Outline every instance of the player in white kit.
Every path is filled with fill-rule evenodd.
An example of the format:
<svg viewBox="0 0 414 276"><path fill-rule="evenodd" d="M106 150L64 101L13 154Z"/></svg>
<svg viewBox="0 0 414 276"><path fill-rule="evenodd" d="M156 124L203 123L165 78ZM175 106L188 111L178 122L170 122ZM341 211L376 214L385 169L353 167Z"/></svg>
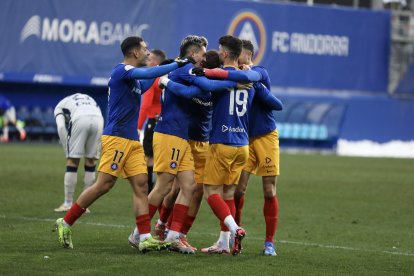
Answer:
<svg viewBox="0 0 414 276"><path fill-rule="evenodd" d="M77 171L81 157L85 158L84 166L85 170L84 179L84 189L93 184L95 179L96 161L99 157L100 153L100 139L102 134L104 121L101 111L99 107L93 98L85 94L78 93L69 96L60 101L55 108L54 113L56 121L59 137L64 149L67 161L66 166L66 172L64 178L64 188L65 200L63 204L54 210L56 212L65 212L69 210L73 202L73 195L75 190L77 179Z"/></svg>

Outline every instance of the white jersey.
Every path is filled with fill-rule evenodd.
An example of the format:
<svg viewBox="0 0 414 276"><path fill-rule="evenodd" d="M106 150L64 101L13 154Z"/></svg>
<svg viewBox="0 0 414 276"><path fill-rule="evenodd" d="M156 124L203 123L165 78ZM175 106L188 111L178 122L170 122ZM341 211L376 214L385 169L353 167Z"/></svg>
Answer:
<svg viewBox="0 0 414 276"><path fill-rule="evenodd" d="M69 96L60 101L55 108L54 113L55 118L58 114L63 114L67 123L83 116L89 115L102 116L101 110L98 105L93 98L85 94L78 93Z"/></svg>

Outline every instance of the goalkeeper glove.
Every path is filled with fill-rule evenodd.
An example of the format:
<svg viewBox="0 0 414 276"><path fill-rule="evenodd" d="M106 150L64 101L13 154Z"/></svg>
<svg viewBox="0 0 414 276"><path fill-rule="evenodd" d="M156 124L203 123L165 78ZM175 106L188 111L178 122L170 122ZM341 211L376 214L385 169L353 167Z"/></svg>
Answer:
<svg viewBox="0 0 414 276"><path fill-rule="evenodd" d="M205 76L205 69L203 68L195 67L197 68L192 68L191 73L192 74L196 75L197 76Z"/></svg>

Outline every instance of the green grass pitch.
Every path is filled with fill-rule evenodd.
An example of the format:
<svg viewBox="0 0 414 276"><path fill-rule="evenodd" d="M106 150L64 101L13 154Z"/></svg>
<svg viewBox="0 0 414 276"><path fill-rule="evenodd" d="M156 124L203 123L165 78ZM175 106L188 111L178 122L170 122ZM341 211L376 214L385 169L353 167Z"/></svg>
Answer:
<svg viewBox="0 0 414 276"><path fill-rule="evenodd" d="M131 207L131 193L129 185L125 180L119 180L112 191L92 205L90 214L83 216L73 227L74 250L65 250L58 245L56 233L51 232L54 221L60 216L52 211L63 202L63 176L65 169L65 161L61 147L56 144L0 144L0 275L61 275L65 274L90 275L322 275L414 275L414 159L357 158L303 154L281 156L281 172L277 187L280 209L277 237L278 257L263 257L262 252L265 227L262 213L263 199L260 178L251 178L247 193L243 221L247 234L243 245L244 249L240 257L197 254L186 255L170 252L140 254L128 245L127 238L134 226L134 219ZM204 201L199 215L188 237L191 244L199 248L211 245L218 237L219 229L218 222ZM82 188L83 169L79 169L80 173L76 195Z"/></svg>

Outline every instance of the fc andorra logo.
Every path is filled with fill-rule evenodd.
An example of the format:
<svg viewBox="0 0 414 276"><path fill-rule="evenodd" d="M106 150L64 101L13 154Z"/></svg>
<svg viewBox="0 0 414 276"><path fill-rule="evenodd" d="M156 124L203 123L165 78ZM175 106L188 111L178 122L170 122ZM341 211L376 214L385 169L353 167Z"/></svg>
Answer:
<svg viewBox="0 0 414 276"><path fill-rule="evenodd" d="M177 167L177 162L173 161L170 163L170 168L172 169L176 169Z"/></svg>
<svg viewBox="0 0 414 276"><path fill-rule="evenodd" d="M118 164L116 163L112 163L111 168L113 170L117 170L118 168Z"/></svg>
<svg viewBox="0 0 414 276"><path fill-rule="evenodd" d="M264 25L260 17L255 13L251 11L245 11L237 14L232 20L228 29L227 33L231 35L239 37L241 39L250 40L254 46L255 52L253 59L253 63L257 65L260 63L264 55L266 46L266 33Z"/></svg>

